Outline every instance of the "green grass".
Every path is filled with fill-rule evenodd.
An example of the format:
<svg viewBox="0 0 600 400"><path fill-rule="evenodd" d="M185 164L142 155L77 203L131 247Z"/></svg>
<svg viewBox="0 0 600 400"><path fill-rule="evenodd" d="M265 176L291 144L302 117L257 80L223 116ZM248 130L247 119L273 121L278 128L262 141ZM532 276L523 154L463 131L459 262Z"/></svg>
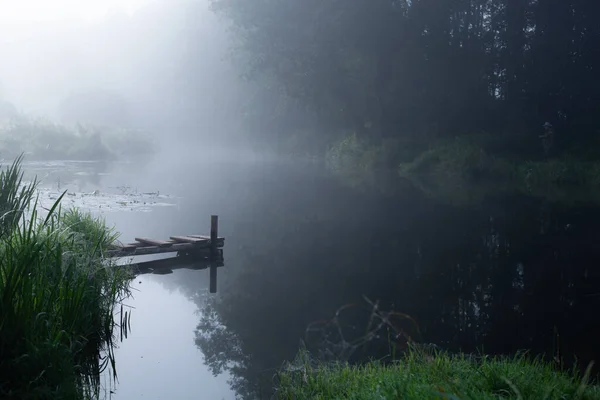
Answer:
<svg viewBox="0 0 600 400"><path fill-rule="evenodd" d="M4 238L16 228L23 214L33 199L37 185L37 178L31 183L25 186L22 181L23 175L19 167L23 156L19 156L11 166L1 171L0 172L0 238Z"/></svg>
<svg viewBox="0 0 600 400"><path fill-rule="evenodd" d="M125 129L105 128L83 125L70 126L58 124L48 120L19 115L0 126L0 154L6 158L14 158L23 153L27 154L29 160L77 160L100 161L129 158L152 153L154 149L149 138L138 132Z"/></svg>
<svg viewBox="0 0 600 400"><path fill-rule="evenodd" d="M12 218L13 213L4 213L8 218L2 219L3 234L0 238L0 399L82 399L96 396L100 390L100 374L107 366L115 367L113 348L120 321L115 320L113 309L129 294L129 277L123 269L106 267L101 255L117 235L101 220L75 210L64 212L60 210L60 198L42 219L38 213L34 196L36 181L22 189L18 187L22 174L20 165L21 159L17 160L0 175L0 189L10 195L0 197L0 209L22 212L19 219Z"/></svg>
<svg viewBox="0 0 600 400"><path fill-rule="evenodd" d="M588 373L581 375L576 372L569 374L556 371L551 365L522 356L511 358L470 358L463 355L454 356L441 353L430 355L413 351L404 358L393 364L384 365L373 362L362 366L351 366L346 364L324 365L311 365L306 354L301 353L295 362L280 372L276 399L363 399L444 399L453 400L496 399L600 399L600 387L588 383Z"/></svg>

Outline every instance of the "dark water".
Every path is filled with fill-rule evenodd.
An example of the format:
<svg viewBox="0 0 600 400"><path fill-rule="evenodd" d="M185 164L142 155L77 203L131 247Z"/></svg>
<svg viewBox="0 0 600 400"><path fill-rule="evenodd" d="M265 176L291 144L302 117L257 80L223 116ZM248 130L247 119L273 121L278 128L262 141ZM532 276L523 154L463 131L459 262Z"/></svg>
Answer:
<svg viewBox="0 0 600 400"><path fill-rule="evenodd" d="M112 398L194 399L269 398L275 370L296 355L302 339L314 353L356 361L369 357L385 358L393 344L402 350L406 336L452 350L512 353L522 348L551 358L558 354L567 364L577 358L582 364L599 357L600 251L598 244L599 208L586 204L564 205L522 196L487 198L472 206L449 206L408 189L394 195L353 191L309 167L273 163L186 161L106 168L91 186L103 188L126 184L179 196L176 206L156 208L149 212L106 212L106 219L120 230L124 242L139 236L163 238L176 234L208 233L210 214L220 215L220 234L226 238L225 267L219 270L218 295L209 295L207 271L179 271L167 276L143 276L135 281L131 333L116 352L119 381ZM378 331L368 338L368 322L374 311L364 298L379 304L376 312L388 318Z"/></svg>

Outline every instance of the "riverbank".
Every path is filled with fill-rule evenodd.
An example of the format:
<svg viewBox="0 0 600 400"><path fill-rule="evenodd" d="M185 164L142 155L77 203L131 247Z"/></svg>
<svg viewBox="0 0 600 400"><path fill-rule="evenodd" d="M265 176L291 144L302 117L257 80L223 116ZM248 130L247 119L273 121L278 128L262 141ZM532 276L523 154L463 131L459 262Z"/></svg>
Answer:
<svg viewBox="0 0 600 400"><path fill-rule="evenodd" d="M5 159L13 159L24 153L29 161L62 160L107 161L128 159L150 155L155 152L155 147L150 138L144 133L127 129L77 125L73 126L60 124L46 119L29 117L20 115L0 125L0 154Z"/></svg>
<svg viewBox="0 0 600 400"><path fill-rule="evenodd" d="M75 210L63 211L59 208L62 195L44 217L38 213L35 201L37 182L22 183L21 158L15 162L0 173L0 306L0 399L85 399L97 396L100 390L100 373L109 366L115 371L115 361L112 349L118 331L126 320L126 315L121 313L121 321L115 320L114 309L129 293L129 275L123 268L106 268L101 254L118 235L101 220Z"/></svg>
<svg viewBox="0 0 600 400"><path fill-rule="evenodd" d="M594 145L573 147L545 156L534 141L524 143L518 148L509 139L484 135L464 135L450 139L426 141L418 138L372 142L349 136L340 141L331 148L327 155L328 166L338 177L354 186L373 187L381 175L391 171L397 179L406 181L432 197L442 198L457 203L471 203L479 201L488 194L509 194L516 193L544 197L550 200L564 201L568 199L600 201L600 161L594 153Z"/></svg>
<svg viewBox="0 0 600 400"><path fill-rule="evenodd" d="M276 399L365 399L446 399L450 400L483 399L600 399L600 386L590 383L588 374L558 372L550 365L521 356L512 358L470 358L463 355L429 354L412 352L392 365L371 363L361 366L352 366L341 364L325 366L315 366L308 362L305 354L301 353L296 361L279 374L279 382Z"/></svg>

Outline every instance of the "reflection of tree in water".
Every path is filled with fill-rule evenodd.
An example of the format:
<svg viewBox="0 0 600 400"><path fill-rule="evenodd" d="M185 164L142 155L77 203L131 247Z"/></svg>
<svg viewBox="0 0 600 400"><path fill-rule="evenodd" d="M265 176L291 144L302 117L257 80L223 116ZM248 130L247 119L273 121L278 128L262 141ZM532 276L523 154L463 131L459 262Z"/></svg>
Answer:
<svg viewBox="0 0 600 400"><path fill-rule="evenodd" d="M390 357L407 349L408 343L419 336L418 325L410 316L394 311L382 310L378 303L372 303L367 299L363 303L349 304L338 309L333 318L313 322L306 328L304 344L317 355L320 361L357 361L369 357ZM266 351L271 351L279 361L276 368L260 368L262 356L256 357L244 352L245 344L237 334L224 324L218 310L223 305L213 298L207 302L196 330L196 345L202 350L206 364L215 376L229 370L232 376L231 386L242 398L252 398L258 393L260 399L269 395L273 386L273 379L285 359L279 359L277 343L273 343ZM302 342L298 340L294 352ZM359 325L364 329L358 330Z"/></svg>
<svg viewBox="0 0 600 400"><path fill-rule="evenodd" d="M235 273L218 300L210 303L198 329L197 343L205 355L207 364L217 373L229 367L233 377L233 386L243 398L268 397L273 385L273 377L285 360L293 360L304 338L306 345L325 358L334 356L355 361L390 354L389 337L396 329L385 323L373 340L365 341L365 329L370 307L345 307L339 313L335 325L330 321L342 304L362 304L362 297L387 300L378 308L382 312L402 312L419 322L419 336L413 332L409 318L398 318L399 332L453 351L473 352L482 348L487 353L510 353L522 349L550 356L555 353L556 332L560 333L560 350L567 363L577 356L583 364L600 356L595 340L600 328L594 317L600 303L600 296L590 296L599 292L600 272L595 266L600 262L600 251L596 250L594 229L600 219L598 210L581 206L575 209L522 198L501 199L474 209L453 208L420 202L411 204L381 200L379 209L346 196L330 197L325 192L319 207L309 203L303 210L307 195L284 202L271 191L254 210L260 217L254 222L245 219L233 230L236 242L246 245L246 250L232 249L228 254L229 266ZM345 339L339 336L340 325ZM322 216L330 211L329 220Z"/></svg>
<svg viewBox="0 0 600 400"><path fill-rule="evenodd" d="M252 358L243 351L243 344L238 335L222 323L214 301L209 300L203 310L201 318L196 330L196 337L195 342L203 354L206 364L215 376L227 371L231 373L230 385L234 391L244 398L252 398L255 393L260 393L261 386L256 384L256 378L261 379L260 375L254 373Z"/></svg>
<svg viewBox="0 0 600 400"><path fill-rule="evenodd" d="M410 342L419 339L419 327L416 321L406 314L382 308L379 302L373 302L365 298L364 302L344 305L337 310L332 318L311 322L307 328L305 341L321 361L342 361L347 362L364 360L366 358L391 358L407 349Z"/></svg>

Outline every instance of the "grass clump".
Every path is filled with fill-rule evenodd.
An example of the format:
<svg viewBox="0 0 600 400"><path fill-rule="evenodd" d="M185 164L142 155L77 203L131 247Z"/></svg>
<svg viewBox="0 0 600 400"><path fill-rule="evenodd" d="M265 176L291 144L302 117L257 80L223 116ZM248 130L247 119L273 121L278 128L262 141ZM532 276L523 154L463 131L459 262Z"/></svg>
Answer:
<svg viewBox="0 0 600 400"><path fill-rule="evenodd" d="M308 362L308 355L301 353L295 362L280 372L276 399L308 399L432 399L464 400L471 399L600 399L600 387L588 384L589 370L583 377L576 373L571 375L555 370L551 365L522 356L511 358L478 358L440 353L428 355L418 351L411 351L403 358L392 364L385 365L373 362L358 367L346 364L318 365Z"/></svg>
<svg viewBox="0 0 600 400"><path fill-rule="evenodd" d="M43 219L38 213L34 197L37 181L19 188L22 176L19 158L0 175L1 209L14 211L5 212L1 221L3 230L0 239L0 399L82 399L98 396L100 388L100 372L110 365L115 368L112 350L118 325L113 312L116 305L129 294L129 276L121 268L107 268L101 255L117 235L101 220L75 210L64 212L60 210L60 197Z"/></svg>

